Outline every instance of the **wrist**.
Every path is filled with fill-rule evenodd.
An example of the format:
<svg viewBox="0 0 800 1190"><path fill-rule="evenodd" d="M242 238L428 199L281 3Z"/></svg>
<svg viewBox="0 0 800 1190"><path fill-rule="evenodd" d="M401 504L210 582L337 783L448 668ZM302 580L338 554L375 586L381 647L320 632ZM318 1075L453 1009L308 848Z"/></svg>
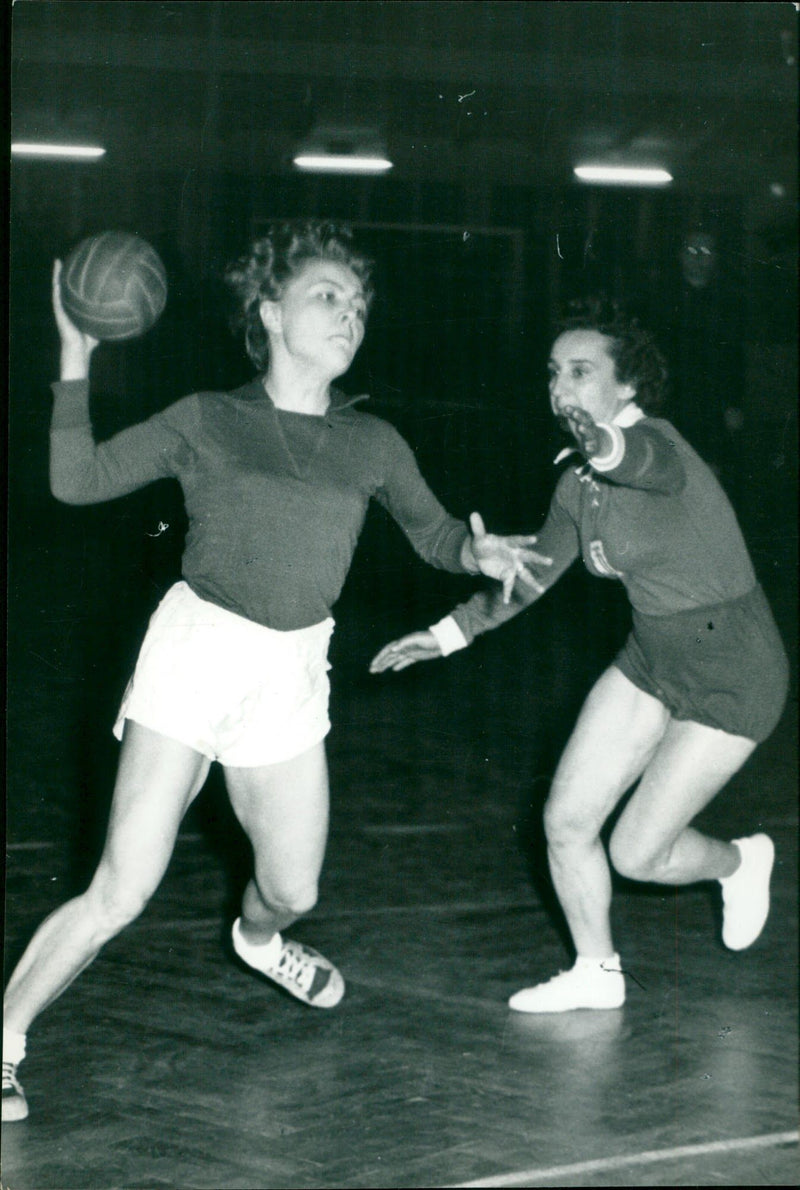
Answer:
<svg viewBox="0 0 800 1190"><path fill-rule="evenodd" d="M462 565L468 573L477 575L481 572L472 547L472 540L470 536L466 536L462 545L460 559Z"/></svg>
<svg viewBox="0 0 800 1190"><path fill-rule="evenodd" d="M467 647L469 643L452 615L448 615L438 622L430 626L429 630L438 644L443 657L447 656L454 652Z"/></svg>
<svg viewBox="0 0 800 1190"><path fill-rule="evenodd" d="M596 428L601 432L598 450L590 458L593 469L600 471L612 470L620 464L625 452L624 437L619 427L612 424L598 423Z"/></svg>
<svg viewBox="0 0 800 1190"><path fill-rule="evenodd" d="M60 359L60 377L61 381L78 380L84 380L88 378L91 353L83 348L62 347Z"/></svg>

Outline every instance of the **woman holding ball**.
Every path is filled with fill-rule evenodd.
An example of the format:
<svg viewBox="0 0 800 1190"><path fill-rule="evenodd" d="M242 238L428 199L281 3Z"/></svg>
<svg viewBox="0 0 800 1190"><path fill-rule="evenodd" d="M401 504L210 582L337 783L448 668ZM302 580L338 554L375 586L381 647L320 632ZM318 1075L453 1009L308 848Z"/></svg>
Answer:
<svg viewBox="0 0 800 1190"><path fill-rule="evenodd" d="M538 574L541 590L551 587L579 555L593 575L622 581L632 606L633 628L620 653L590 691L554 776L543 818L552 877L578 956L572 969L511 996L510 1007L529 1014L618 1007L625 1001L625 982L610 925L611 875L600 829L626 793L635 787L610 836L609 861L628 879L676 885L718 880L723 900L723 943L736 951L756 940L767 918L774 847L764 833L727 843L707 836L690 825L777 724L787 695L787 658L732 509L713 473L670 424L658 416L667 380L664 362L650 335L612 306L595 301L565 320L551 350L549 387L552 412L575 441L557 460L579 453L559 480L538 545L552 558L552 567ZM405 637L382 650L371 663L375 673L448 654L527 607L541 592L519 588L507 606L482 591L430 630Z"/></svg>
<svg viewBox="0 0 800 1190"><path fill-rule="evenodd" d="M253 847L254 865L231 936L241 960L311 1006L332 1009L344 994L344 981L334 964L312 949L284 937L285 929L314 906L328 832L329 794L324 739L329 729L327 655L334 623L330 613L344 582L371 497L385 506L425 561L455 573L484 573L502 581L507 595L527 562L542 560L529 549L532 539L494 537L473 517L473 532L445 512L421 477L409 446L389 424L360 410L332 384L347 371L361 344L372 294L370 262L356 250L347 231L330 223L278 223L227 271L242 315L246 346L258 376L235 392L194 394L98 445L93 438L88 409L90 360L98 341L79 331L62 308L57 263L52 294L62 350L51 428L51 488L58 500L87 505L125 495L159 478L175 477L182 485L189 522L180 581L167 592L150 622L115 728L121 749L106 842L90 888L52 913L39 927L9 980L4 1003L3 1120L26 1118L28 1108L17 1074L30 1024L144 907L163 877L184 815L206 779L212 760L222 765L232 806Z"/></svg>

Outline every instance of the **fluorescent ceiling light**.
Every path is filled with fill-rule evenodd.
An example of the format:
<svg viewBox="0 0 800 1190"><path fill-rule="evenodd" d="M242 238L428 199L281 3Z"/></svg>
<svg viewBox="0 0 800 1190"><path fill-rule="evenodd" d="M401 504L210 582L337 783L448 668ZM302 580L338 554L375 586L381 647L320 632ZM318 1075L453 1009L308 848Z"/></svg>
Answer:
<svg viewBox="0 0 800 1190"><path fill-rule="evenodd" d="M25 157L43 157L53 159L71 159L94 160L103 156L107 152L104 148L95 146L36 142L12 142L11 149L12 156Z"/></svg>
<svg viewBox="0 0 800 1190"><path fill-rule="evenodd" d="M672 181L672 175L663 168L615 166L610 165L576 166L573 173L582 181L623 185L665 185Z"/></svg>
<svg viewBox="0 0 800 1190"><path fill-rule="evenodd" d="M393 167L393 163L386 158L381 156L346 154L318 154L304 153L296 156L293 160L298 169L310 172L351 173L371 174L385 172Z"/></svg>

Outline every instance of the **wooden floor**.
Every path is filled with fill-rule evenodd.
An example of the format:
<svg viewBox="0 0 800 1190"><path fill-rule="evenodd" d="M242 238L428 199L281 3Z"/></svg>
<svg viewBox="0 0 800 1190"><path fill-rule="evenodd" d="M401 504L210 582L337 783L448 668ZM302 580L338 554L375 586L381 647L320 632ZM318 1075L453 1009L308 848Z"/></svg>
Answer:
<svg viewBox="0 0 800 1190"><path fill-rule="evenodd" d="M233 824L216 774L187 820L167 878L143 917L112 944L31 1032L23 1074L31 1111L28 1121L3 1128L2 1187L11 1190L102 1190L360 1187L797 1185L797 936L796 683L782 724L700 821L723 838L767 829L777 845L773 911L762 938L745 954L728 953L719 941L719 906L711 888L658 889L617 882L614 931L630 979L623 1010L538 1018L510 1013L508 995L570 963L541 858L541 807L552 762L598 659L579 652L586 625L578 618L554 636L554 624L532 619L501 647L489 640L450 660L378 680L364 672L370 651L340 636L330 753L334 800L331 837L318 907L293 932L332 958L346 975L347 997L334 1012L308 1010L240 967L230 956L226 933L250 857ZM6 961L13 962L39 919L78 886L103 799L89 787L106 762L93 754L95 731L55 730L64 715L77 713L79 687L63 672L49 675L42 645L18 678L10 773ZM38 705L39 728L25 726Z"/></svg>

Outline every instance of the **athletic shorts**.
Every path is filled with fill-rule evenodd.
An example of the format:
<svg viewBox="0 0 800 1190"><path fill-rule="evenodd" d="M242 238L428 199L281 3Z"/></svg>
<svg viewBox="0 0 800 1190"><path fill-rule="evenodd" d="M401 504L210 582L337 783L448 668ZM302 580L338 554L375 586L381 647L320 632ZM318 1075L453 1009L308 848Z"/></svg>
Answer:
<svg viewBox="0 0 800 1190"><path fill-rule="evenodd" d="M745 596L713 606L661 616L645 616L634 611L632 631L614 663L633 684L660 700L677 720L690 720L759 742L768 737L781 717L788 691L788 659L764 593L759 585Z"/></svg>
<svg viewBox="0 0 800 1190"><path fill-rule="evenodd" d="M281 632L260 625L198 597L183 580L168 591L151 618L132 677L125 692L113 733L121 740L125 719L130 719L185 744L211 759L231 767L255 767L289 760L320 742L330 730L329 705L328 648L334 625L332 618L303 629Z"/></svg>

